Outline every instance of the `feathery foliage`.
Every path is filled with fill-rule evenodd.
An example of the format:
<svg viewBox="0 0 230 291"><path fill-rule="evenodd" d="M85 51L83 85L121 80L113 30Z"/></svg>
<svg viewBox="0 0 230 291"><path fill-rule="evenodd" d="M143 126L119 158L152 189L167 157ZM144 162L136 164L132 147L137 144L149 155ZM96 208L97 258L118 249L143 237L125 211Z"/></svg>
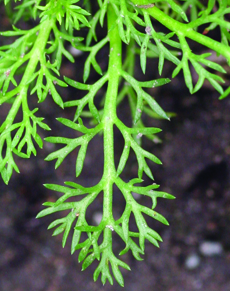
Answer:
<svg viewBox="0 0 230 291"><path fill-rule="evenodd" d="M158 198L174 199L172 195L158 190L159 185L154 183L147 186L142 185L144 174L153 180L153 175L147 160L161 165L160 160L153 154L142 147L141 140L143 136L153 140L159 140L157 136L161 129L153 127L146 127L142 119L143 112L153 118L162 118L168 120L170 115L165 112L146 89L165 85L182 70L185 83L191 93L196 93L207 79L222 99L230 93L230 88L223 89L225 69L219 64L210 60L211 54L210 49L225 58L230 65L230 24L227 18L230 12L230 0L200 1L196 0L180 1L168 0L164 1L136 0L97 0L97 10L91 8L91 1L67 0L38 0L22 1L4 0L6 11L12 23L12 30L0 33L1 39L14 37L10 44L0 46L0 105L6 102L10 103L10 109L0 128L0 172L3 180L7 185L14 170L20 173L14 157L29 158L32 154L36 155L36 143L41 149L44 143L37 131L37 126L47 131L51 128L37 114L39 108L29 108L28 98L38 98L38 103L45 102L48 95L60 108L75 107L76 111L73 120L57 118L62 125L81 133L81 137L71 138L49 136L45 141L63 146L47 156L46 161L56 160L55 168L61 166L68 154L78 147L75 176L78 177L82 171L89 142L99 133L103 134L104 169L100 182L92 187L85 187L72 181L66 181L65 185L45 184L46 188L63 194L57 201L44 203L45 208L38 214L39 218L59 211L68 210L67 215L52 222L47 229L55 228L53 235L63 234L62 244L64 248L68 235L72 233L71 254L80 249L78 257L84 271L97 259L98 265L93 276L96 281L100 274L103 285L107 280L113 285L112 273L118 283L123 286L124 282L120 267L130 270L129 266L113 253L113 231L124 243L124 249L120 251L121 256L130 250L137 260L141 260L145 249L145 242L148 241L157 247L162 240L159 234L147 224L146 215L168 226L167 220L154 210ZM66 48L66 43L83 52L88 54L85 62L82 83L60 75L63 55L72 63L76 60ZM137 55L144 75L150 58L158 58L158 73L162 74L165 62L171 62L176 66L171 77L152 80L140 81L136 79L134 72L134 63ZM102 192L103 194L103 216L99 225L89 225L86 219L86 210ZM123 180L121 176L129 157L131 149L135 153L138 165L137 175L128 182ZM113 214L113 190L114 184L120 190L126 203L123 214L116 220ZM58 91L58 86L65 87L70 86L78 90L87 91L83 97L64 102ZM125 125L117 116L117 108L126 97L129 103L132 128ZM124 140L124 148L116 168L114 158L114 126L120 131ZM108 48L108 67L104 72L97 60L98 54L103 48ZM152 198L152 209L142 205L135 200L133 192ZM189 40L196 42L209 49L207 53L197 54L190 49ZM34 27L28 30L20 30L20 21L27 21L31 19L35 22ZM220 32L220 42L207 37L208 32L217 28ZM107 87L105 96L101 97L100 105L94 100L102 86ZM87 83L92 69L98 73L98 79L92 84ZM90 129L84 125L81 117L89 117L93 119L93 125ZM134 216L138 231L134 232L130 230L130 215ZM103 38L99 39L96 32L98 27L104 27L106 32ZM156 21L169 30L167 34L156 30ZM198 82L194 82L191 72L192 66L198 75ZM198 32L201 25L208 25L203 33ZM22 120L16 123L16 118L22 110Z"/></svg>

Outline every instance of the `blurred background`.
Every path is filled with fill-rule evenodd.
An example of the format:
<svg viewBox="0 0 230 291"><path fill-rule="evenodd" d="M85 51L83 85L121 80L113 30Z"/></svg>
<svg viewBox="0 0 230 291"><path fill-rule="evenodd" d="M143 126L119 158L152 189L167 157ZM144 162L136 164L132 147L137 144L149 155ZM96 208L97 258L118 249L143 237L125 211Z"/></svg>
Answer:
<svg viewBox="0 0 230 291"><path fill-rule="evenodd" d="M52 231L47 231L47 227L53 220L61 217L62 213L39 219L34 218L42 208L42 203L46 201L55 201L60 195L43 187L45 183L63 184L65 180L81 183L85 186L92 186L100 180L103 168L102 136L95 137L89 147L82 174L77 180L74 175L75 163L75 155L70 155L57 171L54 171L54 162L45 162L43 158L56 149L54 145L45 143L43 151L38 149L37 157L33 157L29 160L17 160L21 175L14 174L8 186L0 182L0 291L68 291L121 290L136 291L143 290L178 291L230 291L230 97L219 102L218 95L207 82L203 89L191 96L184 84L183 76L179 75L172 83L149 91L166 111L177 113L170 121L152 120L143 115L145 125L163 128L163 132L159 136L163 143L154 143L143 139L143 146L162 160L163 166L150 164L156 183L161 185L160 189L176 196L176 200L159 200L156 210L168 219L170 226L161 225L158 221L148 220L149 224L163 237L159 250L147 242L145 253L141 262L136 261L129 252L122 259L131 266L132 272L122 270L126 286L122 289L115 281L112 287L108 283L103 287L99 278L97 283L93 282L93 273L97 265L93 264L85 271L81 273L81 266L78 262L77 252L70 256L70 236L65 249L61 247L62 235L52 237ZM49 135L70 136L75 135L54 119L58 117L73 118L75 109L60 110L50 98L43 104L39 104L39 110L37 115L45 117L45 121L53 131L49 133L40 130L40 134L43 138ZM77 80L81 82L85 56L76 56L76 65L64 60L61 74ZM102 197L99 197L87 215L90 223L96 224L102 213ZM136 176L137 164L134 156L132 155L123 177L128 180ZM145 80L157 79L157 60L149 60ZM115 188L114 197L114 212L120 214L125 205L120 193ZM81 97L82 92L60 88L60 92L65 101ZM128 102L123 102L118 111L119 117L125 122L130 122ZM12 29L5 13L1 3L0 26L2 31ZM103 71L106 71L108 51L106 47L97 57ZM115 131L116 158L120 156L123 146L123 138ZM118 253L124 246L114 234L114 252ZM162 77L169 77L174 67L166 62ZM1 106L0 117L1 123L8 111L10 104ZM135 72L137 79L144 79L137 59ZM136 197L140 202L151 207L151 202L145 197ZM202 54L204 48L191 44L192 50ZM30 104L31 108L38 106L36 98L31 98ZM31 27L34 22L18 25L25 29ZM90 83L94 82L98 76L92 71ZM213 31L212 36L218 40L218 31ZM226 85L230 85L228 70ZM224 60L220 59L220 63L225 66ZM151 181L145 178L146 184ZM105 31L99 30L99 35Z"/></svg>

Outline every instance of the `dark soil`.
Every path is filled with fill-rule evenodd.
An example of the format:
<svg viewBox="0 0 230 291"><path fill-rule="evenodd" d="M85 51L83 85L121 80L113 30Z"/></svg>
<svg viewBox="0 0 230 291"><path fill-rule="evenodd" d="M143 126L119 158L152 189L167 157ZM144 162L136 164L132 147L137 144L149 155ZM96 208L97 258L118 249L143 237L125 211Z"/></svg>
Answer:
<svg viewBox="0 0 230 291"><path fill-rule="evenodd" d="M163 161L163 166L151 165L156 182L162 185L160 189L176 195L176 200L159 200L156 210L168 219L170 227L151 220L150 225L159 232L163 239L159 249L146 242L146 251L141 262L136 261L129 252L122 259L131 266L132 272L122 270L125 281L125 287L121 289L116 282L111 286L107 283L103 288L99 279L95 284L92 277L96 267L95 263L85 271L81 273L81 266L78 262L77 253L70 256L70 237L65 248L61 247L61 236L51 237L51 231L47 231L48 224L56 218L60 218L60 213L47 218L35 219L36 214L41 210L43 202L56 200L59 195L41 186L45 183L62 183L67 180L76 181L74 173L75 162L73 157L68 158L58 170L54 171L54 163L44 162L44 158L55 149L51 144L45 143L43 151L39 150L37 156L27 160L18 160L21 175L14 174L8 187L0 183L0 291L67 291L120 290L134 291L147 290L172 291L230 291L230 98L218 102L218 94L207 85L197 94L190 96L184 85L183 79L181 75L170 84L156 90L153 94L164 109L178 114L169 122L149 119L144 115L146 124L163 128L163 132L160 136L163 144L154 144L144 140L144 147L149 149ZM86 186L93 185L100 180L103 160L102 137L95 138L87 155L83 175L76 180ZM61 111L49 100L40 106L39 115L46 117L46 121L53 130L51 135L65 136L73 134L53 119L62 116L72 119L74 110ZM64 64L62 73L71 77L80 79L83 61L80 57L77 70L72 64ZM204 242L218 243L222 251L216 254L207 255L201 250ZM134 157L125 172L125 178L129 179L136 175L137 165ZM115 191L114 212L119 214L124 206L121 195ZM128 121L128 105L123 103L119 112L124 121ZM102 207L99 199L91 210L89 221L94 213L100 213ZM152 73L152 68L158 66L154 61L149 67L146 78L151 79L159 77ZM124 247L114 234L114 251L117 252ZM122 140L118 133L116 139L117 157L122 149ZM75 93L64 91L63 98L72 99ZM191 257L196 258L197 262L192 268L188 262ZM6 114L7 106L1 108L0 119ZM9 23L1 17L1 24L8 29ZM140 203L151 205L147 198L141 198ZM173 69L166 65L164 75ZM50 133L40 131L42 138ZM105 50L102 60L108 55ZM102 67L106 68L106 64L101 61ZM137 62L137 76L140 67ZM37 106L36 101L30 105Z"/></svg>

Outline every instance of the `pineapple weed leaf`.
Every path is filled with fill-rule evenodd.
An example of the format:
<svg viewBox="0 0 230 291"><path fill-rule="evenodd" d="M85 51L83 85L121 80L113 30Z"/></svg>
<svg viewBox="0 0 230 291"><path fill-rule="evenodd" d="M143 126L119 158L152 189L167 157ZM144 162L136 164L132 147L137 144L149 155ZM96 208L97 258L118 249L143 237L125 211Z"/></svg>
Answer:
<svg viewBox="0 0 230 291"><path fill-rule="evenodd" d="M67 215L52 222L47 229L54 229L53 236L62 234L62 246L65 247L68 236L72 235L71 254L79 250L78 258L84 271L95 261L99 261L92 278L96 281L100 275L103 285L108 280L111 285L114 279L123 287L124 283L121 267L129 271L130 267L113 253L113 231L124 243L124 249L120 251L120 256L130 251L137 260L142 260L146 241L158 247L163 238L147 224L146 215L168 226L167 220L155 210L158 198L175 199L172 195L158 190L158 184L143 185L143 179L145 175L154 180L150 162L161 164L160 160L151 152L144 149L141 142L143 136L155 142L162 142L157 135L162 129L151 127L146 127L141 114L146 114L155 119L168 119L174 114L165 112L152 95L155 87L164 85L171 81L167 78L139 82L135 77L134 70L136 54L140 59L140 66L144 75L150 58L158 58L158 73L162 74L166 60L174 64L173 78L182 70L186 85L191 93L198 92L206 79L221 94L220 100L230 94L230 87L224 90L220 83L224 83L224 68L217 63L211 60L212 53L197 54L191 51L188 40L192 40L221 55L230 63L229 33L230 25L226 18L230 11L230 4L228 0L209 0L206 6L203 1L193 0L184 1L114 0L98 0L98 11L92 12L90 1L68 0L26 1L0 0L6 5L15 5L14 11L7 9L8 16L13 24L11 31L0 32L1 38L13 37L13 42L0 47L0 104L9 103L10 109L0 128L0 170L3 181L7 184L14 170L19 173L19 169L15 161L15 157L28 158L44 145L37 129L51 130L43 118L36 115L38 108L30 109L28 103L28 95L37 96L39 104L50 95L55 103L62 108L75 107L76 111L72 121L62 117L57 119L62 125L80 133L77 138L56 137L52 136L45 138L46 142L64 145L47 156L46 161L56 160L55 169L64 162L66 156L78 147L75 176L78 177L82 171L89 142L99 133L103 133L104 149L104 170L100 182L92 187L86 187L71 181L65 182L65 186L54 184L44 184L46 188L63 194L54 202L44 202L45 208L36 216L39 218L60 211L68 211ZM82 83L65 77L63 81L60 72L63 56L70 62L76 61L67 48L69 44L87 55L85 62ZM103 194L104 204L102 219L98 225L89 225L86 219L86 211L101 192ZM126 202L125 210L118 219L114 218L112 205L114 184L120 190ZM121 176L127 164L131 148L135 155L138 165L137 177L125 182ZM126 97L128 100L132 122L132 127L126 126L117 116L116 109ZM57 88L68 86L87 92L83 97L64 102ZM124 140L124 147L117 168L114 162L114 126L120 131ZM15 26L19 19L26 21L32 18L38 23L33 29L23 30ZM135 200L133 193L149 197L153 203L151 208L142 205ZM108 69L102 67L96 56L102 51L108 50ZM220 42L210 39L206 33L218 27L220 31ZM87 84L92 67L100 77L92 84ZM170 30L167 34L156 30L153 19ZM138 231L134 232L130 229L130 217L133 213ZM90 117L93 121L90 128L84 125L81 117ZM104 38L98 40L97 31L101 26L106 32ZM195 85L191 71L191 65L199 77ZM196 32L201 25L207 25L203 33ZM23 111L21 121L17 118L19 110ZM100 93L105 87L106 91L104 96ZM81 37L87 29L85 40ZM95 98L100 99L97 103Z"/></svg>
<svg viewBox="0 0 230 291"><path fill-rule="evenodd" d="M0 47L0 87L1 91L0 96L0 105L8 101L12 104L11 108L6 118L1 125L0 130L1 135L0 144L0 170L3 181L7 184L9 181L13 171L20 172L14 160L14 155L24 158L29 158L32 152L36 156L36 150L34 142L41 148L44 146L41 138L37 132L37 126L46 130L50 130L49 126L44 123L42 118L37 117L34 113L38 110L30 110L28 103L28 96L36 93L39 103L44 101L49 94L54 102L62 108L64 107L62 99L57 90L57 86L65 87L68 85L59 78L59 69L61 64L61 60L63 55L71 61L74 61L73 57L64 47L64 41L71 43L74 47L83 39L80 37L76 37L66 29L59 26L60 20L56 10L61 8L55 6L54 12L47 8L50 13L40 13L41 20L39 24L33 28L27 31L21 30L13 26L13 31L2 32L1 35L5 37L19 36L13 43ZM73 15L74 19L83 19L84 9L72 4L78 1L59 1L63 2L62 11L64 19L67 19L69 14ZM37 10L43 10L42 6L38 6L39 2L31 1L30 5L31 10L35 5ZM16 116L21 108L23 115L21 122L15 123ZM25 1L21 5L16 6L17 10L25 10L28 6ZM15 81L15 75L22 74L19 84ZM57 59L53 62L50 61L53 57ZM68 23L72 24L71 19ZM89 13L85 12L86 16ZM13 89L9 90L10 89L13 85ZM52 33L54 37L51 38Z"/></svg>

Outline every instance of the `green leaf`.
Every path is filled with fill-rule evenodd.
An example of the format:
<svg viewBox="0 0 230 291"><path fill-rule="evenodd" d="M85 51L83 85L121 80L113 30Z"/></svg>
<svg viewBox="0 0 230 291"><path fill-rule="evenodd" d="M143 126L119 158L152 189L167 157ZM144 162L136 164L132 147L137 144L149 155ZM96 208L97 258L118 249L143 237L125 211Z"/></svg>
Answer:
<svg viewBox="0 0 230 291"><path fill-rule="evenodd" d="M86 232L93 232L102 230L103 227L104 229L104 224L102 224L98 226L97 226L81 225L83 226L76 226L75 229Z"/></svg>
<svg viewBox="0 0 230 291"><path fill-rule="evenodd" d="M162 131L161 129L152 127L133 127L135 128L131 128L130 127L129 132L133 134L138 134L136 135L140 134L145 135L158 133Z"/></svg>
<svg viewBox="0 0 230 291"><path fill-rule="evenodd" d="M51 93L53 99L55 103L59 105L62 109L64 109L64 105L61 97L56 90L56 89L53 84L51 80L49 80L48 83L49 89Z"/></svg>
<svg viewBox="0 0 230 291"><path fill-rule="evenodd" d="M103 253L102 258L98 266L95 271L93 277L95 282L101 272L101 280L103 285L105 285L107 279L112 286L113 284L113 279L110 273L108 261L109 261L109 257L108 259L107 254Z"/></svg>
<svg viewBox="0 0 230 291"><path fill-rule="evenodd" d="M140 58L141 68L144 74L145 74L146 68L146 56L147 48L150 37L150 35L148 34L146 34L143 42L141 46L141 51Z"/></svg>
<svg viewBox="0 0 230 291"><path fill-rule="evenodd" d="M218 71L222 73L226 73L225 69L220 65L216 63L209 60L207 60L203 58L198 58L199 61L208 67L214 70Z"/></svg>
<svg viewBox="0 0 230 291"><path fill-rule="evenodd" d="M43 142L40 136L36 133L34 137L34 139L38 145L42 150L43 147Z"/></svg>
<svg viewBox="0 0 230 291"><path fill-rule="evenodd" d="M143 99L147 102L151 109L161 117L165 119L170 120L170 119L165 112L159 105L149 94L145 93L143 95Z"/></svg>
<svg viewBox="0 0 230 291"><path fill-rule="evenodd" d="M4 0L4 4L7 5L10 1L11 0Z"/></svg>
<svg viewBox="0 0 230 291"><path fill-rule="evenodd" d="M128 44L128 43L125 33L123 25L123 18L120 16L117 20L118 27L118 31L121 39L124 43Z"/></svg>
<svg viewBox="0 0 230 291"><path fill-rule="evenodd" d="M228 89L218 98L221 100L227 97L230 93L230 87L226 88Z"/></svg>
<svg viewBox="0 0 230 291"><path fill-rule="evenodd" d="M83 164L84 162L87 149L88 143L83 143L78 153L78 155L76 163L76 177L78 177L82 171L83 167Z"/></svg>
<svg viewBox="0 0 230 291"><path fill-rule="evenodd" d="M71 86L80 90L90 90L91 85L90 87L90 85L80 83L64 76L64 78L65 82Z"/></svg>
<svg viewBox="0 0 230 291"><path fill-rule="evenodd" d="M142 153L139 151L135 150L136 158L137 156L138 166L138 177L141 178L142 178L143 172L145 172L148 177L153 180L154 180L152 173L145 160L143 156L144 155L139 155Z"/></svg>
<svg viewBox="0 0 230 291"><path fill-rule="evenodd" d="M24 125L20 126L20 127L16 133L13 139L11 144L11 148L14 149L17 145L19 142L22 135L24 131Z"/></svg>
<svg viewBox="0 0 230 291"><path fill-rule="evenodd" d="M175 78L178 74L182 68L182 61L181 63L177 65L177 66L174 70L172 74L172 78Z"/></svg>
<svg viewBox="0 0 230 291"><path fill-rule="evenodd" d="M143 100L142 96L143 96L141 91L138 92L137 101L136 110L135 114L134 121L133 121L135 125L138 122L141 117L143 108Z"/></svg>
<svg viewBox="0 0 230 291"><path fill-rule="evenodd" d="M50 229L55 227L59 224L63 223L64 222L64 218L60 218L62 219L58 219L54 221L49 225L47 229L49 230Z"/></svg>
<svg viewBox="0 0 230 291"><path fill-rule="evenodd" d="M99 124L100 122L100 116L98 111L96 107L93 102L93 101L92 97L89 101L89 109L92 115L96 120Z"/></svg>
<svg viewBox="0 0 230 291"><path fill-rule="evenodd" d="M161 165L162 163L156 156L152 154L147 151L141 150L142 154L150 160L153 161L153 162Z"/></svg>
<svg viewBox="0 0 230 291"><path fill-rule="evenodd" d="M64 193L66 192L68 188L67 187L55 184L44 184L42 185L48 189L59 192L63 192Z"/></svg>
<svg viewBox="0 0 230 291"><path fill-rule="evenodd" d="M186 21L187 23L188 21L187 17L183 9L172 0L167 0L168 3L172 9L182 17L182 19Z"/></svg>
<svg viewBox="0 0 230 291"><path fill-rule="evenodd" d="M188 63L188 60L185 58L183 58L182 61L183 65L183 69L184 77L186 85L188 88L190 92L191 94L193 90L192 78Z"/></svg>
<svg viewBox="0 0 230 291"><path fill-rule="evenodd" d="M159 245L156 239L155 239L151 236L148 234L146 235L146 239L148 239L150 243L151 243L155 246L159 248Z"/></svg>
<svg viewBox="0 0 230 291"><path fill-rule="evenodd" d="M159 242L163 242L162 238L161 237L157 232L150 228L148 228L147 233L156 240L161 241Z"/></svg>
<svg viewBox="0 0 230 291"><path fill-rule="evenodd" d="M212 86L221 94L223 94L224 91L223 90L222 86L215 81L214 78L207 78Z"/></svg>
<svg viewBox="0 0 230 291"><path fill-rule="evenodd" d="M93 67L98 74L103 75L101 68L98 64L95 58L91 58L91 63Z"/></svg>
<svg viewBox="0 0 230 291"><path fill-rule="evenodd" d="M125 143L124 147L119 163L117 170L117 176L119 176L123 170L125 166L129 156L130 148L130 143L126 142L128 143Z"/></svg>
<svg viewBox="0 0 230 291"><path fill-rule="evenodd" d="M90 59L89 56L85 63L84 67L83 78L84 84L86 82L89 76L90 72Z"/></svg>
<svg viewBox="0 0 230 291"><path fill-rule="evenodd" d="M100 11L98 11L91 20L90 22L91 28L88 33L86 39L86 44L87 48L91 43L93 37L96 42L97 40L96 31L95 33L96 26L98 22L100 14Z"/></svg>
<svg viewBox="0 0 230 291"><path fill-rule="evenodd" d="M125 211L123 214L122 219L122 229L124 236L124 240L127 246L128 243L129 235L129 222L131 211L131 205L128 205L127 203Z"/></svg>
<svg viewBox="0 0 230 291"><path fill-rule="evenodd" d="M78 257L78 262L82 262L86 257L89 251L89 249L91 245L91 243L89 239L88 239L86 244L81 250Z"/></svg>
<svg viewBox="0 0 230 291"><path fill-rule="evenodd" d="M170 82L171 82L171 80L167 78L163 78L154 80L151 81L139 82L139 85L142 87L149 88L153 88L161 86L166 84Z"/></svg>
<svg viewBox="0 0 230 291"><path fill-rule="evenodd" d="M103 27L104 19L105 15L107 11L108 2L106 1L105 0L100 8L100 16L99 20L100 18L100 23L101 27Z"/></svg>
<svg viewBox="0 0 230 291"><path fill-rule="evenodd" d="M82 271L83 271L91 265L95 259L95 254L93 253L87 257L84 261L82 265Z"/></svg>
<svg viewBox="0 0 230 291"><path fill-rule="evenodd" d="M67 239L67 238L71 229L73 223L76 218L76 213L73 211L72 210L69 214L68 216L67 214L66 221L66 226L65 231L63 235L62 246L64 249Z"/></svg>
<svg viewBox="0 0 230 291"><path fill-rule="evenodd" d="M55 166L55 169L59 167L67 155L71 152L78 146L82 143L83 138L81 137L73 139L62 138L56 137L50 137L45 139L46 141L54 143L66 143L66 146L61 149L54 152L48 155L45 159L46 161L50 161L56 159L57 159Z"/></svg>
<svg viewBox="0 0 230 291"><path fill-rule="evenodd" d="M112 261L111 260L111 265L113 273L114 276L116 280L121 287L124 287L124 280L122 275L117 265L117 263L115 263Z"/></svg>
<svg viewBox="0 0 230 291"><path fill-rule="evenodd" d="M45 130L51 130L51 128L46 124L40 121L36 120L36 122L39 126Z"/></svg>
<svg viewBox="0 0 230 291"><path fill-rule="evenodd" d="M71 254L72 254L74 253L79 242L81 237L81 231L74 229L74 231L72 239L71 250Z"/></svg>
<svg viewBox="0 0 230 291"><path fill-rule="evenodd" d="M13 151L13 153L22 158L29 158L29 155L19 151L20 150L18 150L14 148Z"/></svg>
<svg viewBox="0 0 230 291"><path fill-rule="evenodd" d="M192 92L193 93L197 92L202 86L204 82L205 78L204 76L199 76L199 78Z"/></svg>
<svg viewBox="0 0 230 291"><path fill-rule="evenodd" d="M141 207L141 211L153 218L157 220L166 225L169 225L168 221L161 215L155 211L143 206Z"/></svg>
<svg viewBox="0 0 230 291"><path fill-rule="evenodd" d="M60 205L56 207L52 207L52 206L45 209L39 212L37 216L36 217L36 218L40 218L45 216L56 212L70 209L74 208L75 205L74 202L66 202L68 203L63 203Z"/></svg>
<svg viewBox="0 0 230 291"><path fill-rule="evenodd" d="M135 178L131 180L130 179L129 184L133 185L134 184L138 184L143 182L144 180L139 178Z"/></svg>
<svg viewBox="0 0 230 291"><path fill-rule="evenodd" d="M58 121L64 125L71 128L75 130L86 134L89 131L88 128L87 128L82 124L78 124L65 118L57 118Z"/></svg>
<svg viewBox="0 0 230 291"><path fill-rule="evenodd" d="M57 228L55 230L52 235L53 236L59 235L61 233L65 230L66 225L64 224L61 225Z"/></svg>

